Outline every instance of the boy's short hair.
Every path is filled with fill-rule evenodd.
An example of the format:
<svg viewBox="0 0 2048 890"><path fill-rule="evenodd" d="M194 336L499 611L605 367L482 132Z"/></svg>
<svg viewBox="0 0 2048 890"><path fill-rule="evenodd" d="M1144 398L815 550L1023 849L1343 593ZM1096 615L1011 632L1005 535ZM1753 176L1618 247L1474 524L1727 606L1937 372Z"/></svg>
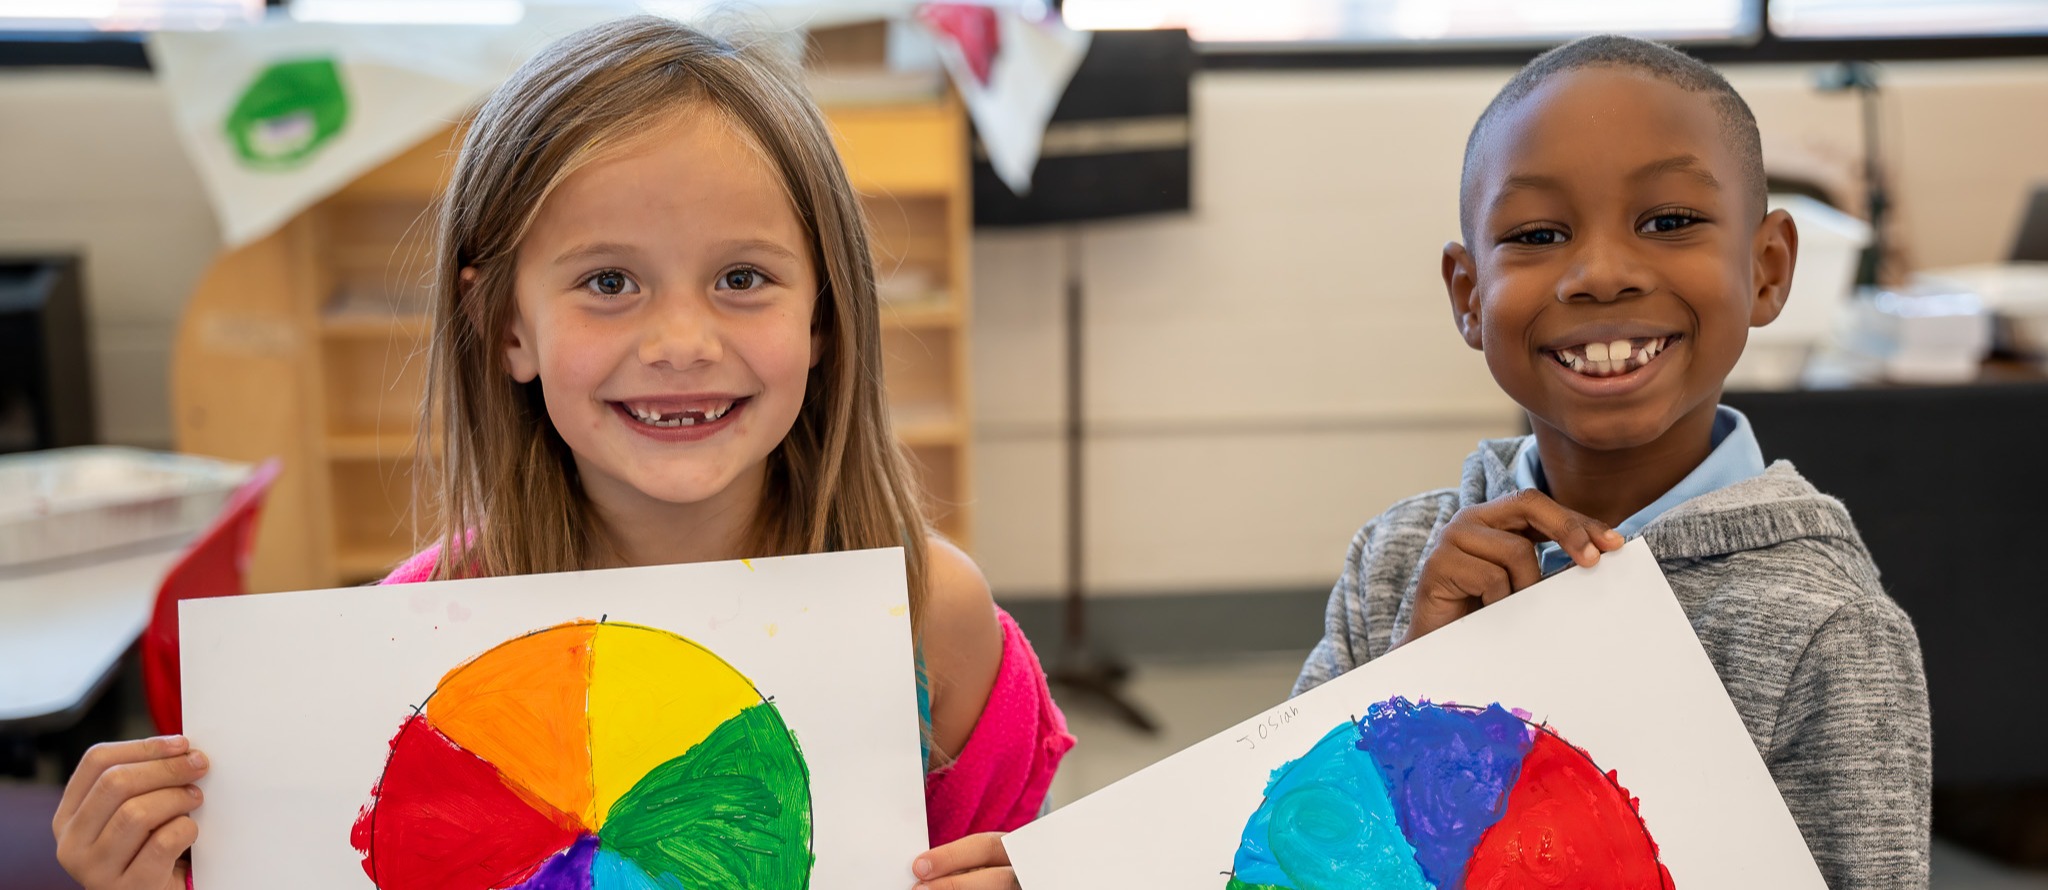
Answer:
<svg viewBox="0 0 2048 890"><path fill-rule="evenodd" d="M1719 72L1700 60L1661 43L1618 35L1596 35L1575 40L1550 50L1530 61L1499 91L1475 123L1466 145L1460 179L1460 226L1466 242L1470 244L1470 192L1478 142L1492 121L1553 76L1589 67L1626 67L1691 92L1708 93L1720 114L1723 132L1742 167L1744 188L1760 219L1766 204L1766 183L1758 125L1749 106Z"/></svg>

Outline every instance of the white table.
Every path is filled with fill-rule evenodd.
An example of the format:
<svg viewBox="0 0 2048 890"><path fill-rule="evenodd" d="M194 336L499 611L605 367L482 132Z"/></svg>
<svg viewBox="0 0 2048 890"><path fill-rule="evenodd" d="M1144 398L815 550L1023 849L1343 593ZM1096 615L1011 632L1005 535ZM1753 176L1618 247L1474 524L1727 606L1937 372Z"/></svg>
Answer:
<svg viewBox="0 0 2048 890"><path fill-rule="evenodd" d="M78 719L112 680L124 656L149 624L160 583L183 549L186 539L170 539L121 551L86 555L28 569L0 569L0 732L35 732L62 729Z"/></svg>

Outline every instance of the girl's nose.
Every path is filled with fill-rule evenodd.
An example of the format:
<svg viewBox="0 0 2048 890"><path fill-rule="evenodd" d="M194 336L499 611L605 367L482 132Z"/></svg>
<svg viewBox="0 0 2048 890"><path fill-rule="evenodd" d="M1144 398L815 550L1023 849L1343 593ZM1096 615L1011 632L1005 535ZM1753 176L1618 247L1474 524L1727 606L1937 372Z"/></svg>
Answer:
<svg viewBox="0 0 2048 890"><path fill-rule="evenodd" d="M648 316L639 348L639 358L645 364L679 370L718 361L722 356L723 348L717 312L702 296L655 300Z"/></svg>

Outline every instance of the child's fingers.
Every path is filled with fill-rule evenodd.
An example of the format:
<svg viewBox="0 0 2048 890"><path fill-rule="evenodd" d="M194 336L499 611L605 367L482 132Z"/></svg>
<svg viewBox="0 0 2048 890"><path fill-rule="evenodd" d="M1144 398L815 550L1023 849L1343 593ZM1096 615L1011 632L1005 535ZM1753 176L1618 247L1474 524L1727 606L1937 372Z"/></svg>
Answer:
<svg viewBox="0 0 2048 890"><path fill-rule="evenodd" d="M914 890L1021 890L1012 868L1006 867L989 868L918 884Z"/></svg>
<svg viewBox="0 0 2048 890"><path fill-rule="evenodd" d="M179 860L195 841L197 834L196 824L190 816L181 815L163 824L150 834L122 876L124 885L151 890L184 890L184 870Z"/></svg>
<svg viewBox="0 0 2048 890"><path fill-rule="evenodd" d="M1529 489L1485 505L1488 526L1516 533L1537 542L1556 542L1579 566L1595 565L1601 553L1619 548L1626 541L1604 523L1565 507L1541 492Z"/></svg>
<svg viewBox="0 0 2048 890"><path fill-rule="evenodd" d="M110 821L130 800L155 791L191 785L206 772L205 757L196 751L183 755L139 762L122 763L106 768L94 782L68 823L60 829L60 833L75 835L75 840L89 846L106 831Z"/></svg>
<svg viewBox="0 0 2048 890"><path fill-rule="evenodd" d="M1527 538L1512 532L1471 524L1460 529L1455 537L1447 536L1446 541L1473 559L1481 561L1499 570L1499 583L1490 583L1483 589L1472 593L1489 604L1510 593L1530 586L1542 579L1541 567L1535 548Z"/></svg>
<svg viewBox="0 0 2048 890"><path fill-rule="evenodd" d="M967 836L932 849L918 857L912 864L913 874L921 880L941 878L958 873L995 866L1006 866L1010 864L1001 840L1004 835L998 831Z"/></svg>
<svg viewBox="0 0 2048 890"><path fill-rule="evenodd" d="M60 830L77 811L102 774L113 767L125 764L155 760L185 754L190 745L183 736L168 736L129 741L97 744L88 750L69 781L53 819L53 829Z"/></svg>
<svg viewBox="0 0 2048 890"><path fill-rule="evenodd" d="M179 832L159 842L154 836L172 822L182 819L190 821L186 816L201 803L198 790L190 785L156 790L131 798L116 810L97 840L91 847L91 855L99 861L132 871L130 864L149 851L150 844L175 840ZM174 854L158 864L158 872L167 873L171 862L177 858Z"/></svg>

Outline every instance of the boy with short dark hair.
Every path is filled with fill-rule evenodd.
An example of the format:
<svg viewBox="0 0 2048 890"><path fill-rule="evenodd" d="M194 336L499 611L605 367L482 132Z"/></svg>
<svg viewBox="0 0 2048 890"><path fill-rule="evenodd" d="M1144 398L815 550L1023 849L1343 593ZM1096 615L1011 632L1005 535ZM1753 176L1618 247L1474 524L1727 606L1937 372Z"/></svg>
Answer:
<svg viewBox="0 0 2048 890"><path fill-rule="evenodd" d="M1910 621L1879 586L1877 570L1842 504L1816 490L1786 462L1767 467L1745 417L1717 402L1750 328L1773 321L1785 302L1797 254L1797 228L1784 211L1767 212L1760 142L1749 107L1714 69L1667 46L1605 35L1568 43L1532 61L1494 99L1471 131L1460 187L1462 243L1446 245L1441 266L1456 324L1505 391L1528 412L1534 435L1483 442L1465 464L1461 486L1402 500L1358 531L1327 611L1325 636L1305 663L1297 694L1574 563L1588 566L1635 535L1646 538L1766 762L1830 887L1839 890L1927 886L1930 747L1926 690L1918 643Z"/></svg>

